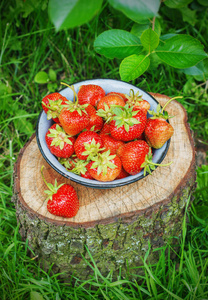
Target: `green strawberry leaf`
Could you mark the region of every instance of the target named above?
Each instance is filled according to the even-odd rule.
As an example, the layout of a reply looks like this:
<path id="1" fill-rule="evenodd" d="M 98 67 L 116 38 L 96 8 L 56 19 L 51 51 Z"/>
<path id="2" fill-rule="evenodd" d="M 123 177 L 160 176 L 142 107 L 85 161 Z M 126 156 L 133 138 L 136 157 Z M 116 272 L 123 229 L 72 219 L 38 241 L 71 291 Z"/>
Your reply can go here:
<path id="1" fill-rule="evenodd" d="M 117 58 L 122 59 L 133 54 L 137 54 L 141 52 L 143 48 L 142 46 L 139 38 L 132 34 L 127 31 L 118 29 L 114 29 L 106 31 L 102 33 L 95 39 L 94 44 L 94 48 L 96 52 L 105 56 L 108 58 L 112 59 L 113 58 Z"/>
<path id="2" fill-rule="evenodd" d="M 137 78 L 143 74 L 148 68 L 150 63 L 150 60 L 148 56 L 134 54 L 126 58 L 121 62 L 119 70 L 120 76 L 123 81 L 127 81 L 133 80 Z"/>
<path id="3" fill-rule="evenodd" d="M 73 0 L 67 1 L 63 0 L 59 0 L 58 4 L 57 5 L 57 0 L 49 0 L 48 7 L 48 12 L 49 16 L 57 31 L 68 28 L 73 28 L 81 25 L 88 22 L 89 21 L 97 14 L 100 9 L 102 5 L 102 0 L 81 0 L 83 1 Z"/>
<path id="4" fill-rule="evenodd" d="M 184 68 L 188 68 L 195 65 L 196 64 L 203 59 L 208 57 L 208 55 L 203 51 L 204 46 L 196 39 L 188 35 L 182 34 L 180 34 L 172 37 L 166 40 L 165 40 L 163 44 L 159 45 L 155 51 L 156 53 L 162 61 L 173 67 L 182 69 Z"/>
<path id="5" fill-rule="evenodd" d="M 126 1 L 120 0 L 108 0 L 108 1 L 115 9 L 119 10 L 129 18 L 134 21 L 139 23 L 147 20 L 156 16 L 159 10 L 160 4 L 160 0 L 153 0 L 155 1 L 149 0 L 142 1 L 134 0 L 130 0 Z"/>
<path id="6" fill-rule="evenodd" d="M 145 49 L 150 53 L 159 45 L 159 37 L 157 33 L 150 28 L 149 28 L 145 30 L 141 36 L 141 42 Z"/>

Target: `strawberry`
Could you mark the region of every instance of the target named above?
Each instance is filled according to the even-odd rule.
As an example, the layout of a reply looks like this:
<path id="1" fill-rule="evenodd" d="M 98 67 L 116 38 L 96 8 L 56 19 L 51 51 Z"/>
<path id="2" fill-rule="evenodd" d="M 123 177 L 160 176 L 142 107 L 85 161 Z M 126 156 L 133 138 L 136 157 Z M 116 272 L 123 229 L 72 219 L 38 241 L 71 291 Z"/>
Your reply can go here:
<path id="1" fill-rule="evenodd" d="M 60 124 L 54 123 L 48 130 L 45 136 L 45 140 L 48 147 L 51 153 L 57 157 L 67 158 L 71 156 L 74 152 L 74 148 L 75 138 L 65 133 L 64 129 L 59 125 Z"/>
<path id="2" fill-rule="evenodd" d="M 103 142 L 99 134 L 93 131 L 83 131 L 83 132 L 79 134 L 74 145 L 75 152 L 78 158 L 82 160 L 89 160 L 93 158 L 99 152 L 105 149 L 103 147 Z"/>
<path id="3" fill-rule="evenodd" d="M 132 141 L 127 143 L 121 148 L 119 153 L 121 161 L 122 161 L 122 165 L 126 172 L 132 175 L 139 173 L 142 169 L 141 165 L 144 163 L 146 155 L 149 153 L 149 147 L 147 143 L 145 141 L 141 140 L 136 140 L 138 141 Z"/>
<path id="4" fill-rule="evenodd" d="M 142 110 L 138 110 L 133 107 L 129 107 L 127 103 L 124 107 L 116 107 L 112 108 L 113 111 L 115 115 L 110 123 L 110 130 L 111 134 L 115 139 L 123 141 L 130 141 L 137 138 L 138 137 L 142 134 L 145 128 L 147 119 L 146 115 Z"/>
<path id="5" fill-rule="evenodd" d="M 94 179 L 90 174 L 87 168 L 87 166 L 89 163 L 88 161 L 84 160 L 77 159 L 76 163 L 75 161 L 75 165 L 74 168 L 70 171 L 76 174 L 81 176 L 81 177 L 94 180 Z"/>
<path id="6" fill-rule="evenodd" d="M 100 132 L 100 134 L 110 134 L 110 124 L 106 122 L 105 122 Z"/>
<path id="7" fill-rule="evenodd" d="M 61 94 L 56 92 L 57 93 L 52 93 L 44 97 L 41 104 L 44 111 L 47 115 L 47 120 L 52 119 L 57 123 L 59 123 L 59 118 L 58 118 L 63 105 L 65 105 L 67 102 L 68 101 L 66 97 L 62 96 Z"/>
<path id="8" fill-rule="evenodd" d="M 101 99 L 100 100 L 97 105 L 97 110 L 101 109 L 105 110 L 105 105 L 103 104 L 107 104 L 109 108 L 110 107 L 113 105 L 116 105 L 125 106 L 125 102 L 122 97 L 116 94 L 109 94 L 111 95 L 107 95 Z"/>
<path id="9" fill-rule="evenodd" d="M 62 184 L 58 186 L 57 187 L 57 183 L 56 179 L 55 182 L 54 186 L 51 184 L 47 183 L 43 175 L 43 165 L 41 169 L 41 174 L 43 179 L 49 190 L 45 191 L 45 192 L 48 196 L 46 200 L 48 200 L 47 205 L 47 210 L 52 214 L 57 216 L 66 217 L 70 218 L 75 216 L 77 213 L 79 209 L 79 200 L 77 194 L 75 190 L 71 185 L 67 184 Z"/>
<path id="10" fill-rule="evenodd" d="M 89 85 L 81 85 L 79 89 L 78 94 L 79 103 L 82 104 L 90 104 L 94 106 L 96 106 L 98 101 L 103 97 L 105 96 L 105 92 L 103 88 L 97 85 L 91 84 L 87 84 Z"/>
<path id="11" fill-rule="evenodd" d="M 85 109 L 88 105 L 89 104 L 81 105 L 78 102 L 78 98 L 74 88 L 67 85 L 67 86 L 73 90 L 74 94 L 74 101 L 68 101 L 67 103 L 61 111 L 59 116 L 59 120 L 65 131 L 69 134 L 73 136 L 78 134 L 79 133 L 88 126 L 90 122 L 90 118 L 88 114 Z"/>
<path id="12" fill-rule="evenodd" d="M 89 130 L 91 130 L 96 131 L 96 132 L 101 130 L 103 126 L 103 118 L 97 115 L 96 112 L 97 112 L 95 108 L 95 107 L 90 104 L 88 104 L 87 108 L 86 106 L 86 111 L 88 114 L 90 118 L 89 125 L 84 129 Z"/>
<path id="13" fill-rule="evenodd" d="M 99 181 L 105 182 L 106 181 L 111 181 L 115 179 L 120 173 L 122 165 L 121 162 L 120 158 L 115 154 L 114 155 L 110 155 L 110 150 L 109 150 L 102 153 L 98 153 L 97 156 L 93 157 L 91 162 L 87 165 L 87 168 L 91 176 L 95 179 Z"/>
<path id="14" fill-rule="evenodd" d="M 128 99 L 124 93 L 116 92 L 110 92 L 106 95 L 109 96 L 107 95 L 115 94 L 121 96 L 123 98 L 124 102 L 127 102 Z"/>
<path id="15" fill-rule="evenodd" d="M 154 148 L 157 149 L 161 148 L 172 136 L 174 132 L 174 129 L 171 124 L 166 121 L 170 117 L 167 112 L 164 112 L 164 109 L 170 101 L 171 101 L 176 98 L 172 98 L 167 102 L 163 108 L 158 104 L 156 111 L 149 111 L 149 113 L 153 116 L 149 118 L 148 118 L 145 130 L 144 132 L 145 138 L 149 146 Z"/>
<path id="16" fill-rule="evenodd" d="M 147 115 L 147 111 L 150 109 L 150 105 L 149 102 L 143 99 L 142 100 L 142 95 L 139 95 L 139 91 L 135 94 L 133 89 L 130 90 L 130 95 L 127 95 L 126 93 L 126 98 L 128 99 L 126 103 L 128 103 L 130 107 L 131 106 L 138 108 L 136 109 L 142 109 Z"/>
<path id="17" fill-rule="evenodd" d="M 131 175 L 135 175 L 139 173 L 143 168 L 144 170 L 144 176 L 145 176 L 147 172 L 151 174 L 151 170 L 153 170 L 158 166 L 168 166 L 173 162 L 171 162 L 167 164 L 161 164 L 153 163 L 152 158 L 152 150 L 147 143 L 143 140 L 135 140 L 137 141 L 132 141 L 127 143 L 119 149 L 119 153 L 122 164 L 123 167 L 125 171 Z"/>
<path id="18" fill-rule="evenodd" d="M 125 171 L 123 167 L 122 167 L 120 172 L 118 176 L 117 175 L 116 179 L 122 179 L 127 177 L 131 175 Z"/>
<path id="19" fill-rule="evenodd" d="M 103 146 L 107 152 L 107 149 L 108 151 L 109 149 L 111 154 L 116 154 L 117 150 L 120 146 L 124 144 L 124 142 L 117 140 L 110 135 L 106 134 L 100 134 L 100 136 L 103 142 Z"/>

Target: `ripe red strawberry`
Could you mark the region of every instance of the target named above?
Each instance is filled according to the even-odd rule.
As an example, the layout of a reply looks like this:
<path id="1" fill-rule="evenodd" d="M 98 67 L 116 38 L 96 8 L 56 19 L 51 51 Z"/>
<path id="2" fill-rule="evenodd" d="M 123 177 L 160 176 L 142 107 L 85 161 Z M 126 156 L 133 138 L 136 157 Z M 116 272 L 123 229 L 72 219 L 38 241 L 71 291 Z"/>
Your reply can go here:
<path id="1" fill-rule="evenodd" d="M 143 99 L 142 100 L 142 95 L 139 95 L 139 91 L 135 94 L 133 89 L 130 90 L 130 95 L 127 95 L 126 93 L 126 98 L 128 99 L 126 103 L 128 103 L 130 107 L 131 106 L 138 108 L 136 109 L 140 109 L 144 110 L 145 113 L 147 113 L 147 112 L 150 108 L 150 103 L 147 101 Z"/>
<path id="2" fill-rule="evenodd" d="M 115 105 L 125 106 L 125 102 L 122 97 L 116 94 L 111 94 L 106 96 L 101 99 L 100 100 L 97 105 L 97 110 L 101 109 L 105 110 L 105 106 L 104 103 L 108 105 L 108 107 L 112 107 L 110 106 Z"/>
<path id="3" fill-rule="evenodd" d="M 96 106 L 98 101 L 103 97 L 105 96 L 105 92 L 103 88 L 97 85 L 91 84 L 87 84 L 89 85 L 84 85 L 80 86 L 78 93 L 78 100 L 80 104 L 90 104 L 94 106 Z"/>
<path id="4" fill-rule="evenodd" d="M 59 120 L 62 126 L 66 132 L 67 133 L 73 136 L 78 134 L 79 133 L 89 125 L 90 119 L 89 115 L 88 114 L 85 109 L 88 105 L 89 104 L 84 105 L 80 105 L 78 102 L 78 98 L 73 86 L 71 87 L 67 85 L 67 86 L 73 90 L 74 94 L 74 101 L 68 101 L 67 103 L 61 111 L 59 116 Z"/>
<path id="5" fill-rule="evenodd" d="M 110 134 L 110 124 L 106 122 L 105 122 L 100 132 L 100 134 Z"/>
<path id="6" fill-rule="evenodd" d="M 109 150 L 102 153 L 98 153 L 98 155 L 93 158 L 91 162 L 87 165 L 87 168 L 91 176 L 95 179 L 102 182 L 111 181 L 115 179 L 119 174 L 122 166 L 120 158 L 116 155 L 110 155 L 110 150 Z"/>
<path id="7" fill-rule="evenodd" d="M 112 154 L 116 154 L 119 147 L 124 144 L 124 142 L 117 140 L 110 135 L 106 134 L 100 134 L 100 136 L 103 142 L 103 146 L 105 149 L 105 151 L 110 150 L 111 155 Z"/>
<path id="8" fill-rule="evenodd" d="M 106 95 L 116 94 L 122 97 L 125 102 L 128 100 L 128 99 L 124 93 L 116 92 L 110 92 Z"/>
<path id="9" fill-rule="evenodd" d="M 146 115 L 142 110 L 138 110 L 134 107 L 130 107 L 126 103 L 125 107 L 116 107 L 112 108 L 113 111 L 115 115 L 110 123 L 110 130 L 111 134 L 115 139 L 123 141 L 130 141 L 135 139 L 139 137 L 143 132 L 145 128 L 147 119 Z"/>
<path id="10" fill-rule="evenodd" d="M 47 118 L 48 120 L 52 118 L 56 123 L 59 123 L 59 115 L 62 108 L 67 102 L 68 101 L 66 97 L 62 96 L 61 94 L 56 92 L 57 93 L 52 93 L 44 97 L 41 104 L 44 111 L 47 114 Z"/>
<path id="11" fill-rule="evenodd" d="M 120 149 L 121 151 L 119 152 L 121 161 L 122 161 L 122 165 L 126 172 L 132 175 L 134 175 L 138 173 L 142 170 L 142 165 L 145 161 L 145 158 L 148 153 L 150 148 L 146 142 L 142 140 L 138 140 L 136 141 L 132 141 L 127 143 Z"/>
<path id="12" fill-rule="evenodd" d="M 89 160 L 93 158 L 99 152 L 103 150 L 103 142 L 99 134 L 93 131 L 85 131 L 81 133 L 80 133 L 76 140 L 75 144 L 74 145 L 75 152 L 78 158 L 82 160 L 86 160 L 87 159 Z"/>
<path id="13" fill-rule="evenodd" d="M 149 173 L 157 167 L 155 166 L 167 166 L 171 164 L 173 162 L 171 162 L 167 164 L 161 164 L 153 163 L 152 158 L 152 150 L 144 140 L 135 140 L 137 141 L 132 141 L 125 144 L 124 146 L 120 147 L 120 151 L 119 152 L 122 165 L 126 172 L 130 174 L 131 175 L 135 175 L 139 173 L 143 168 L 144 170 L 144 177 L 148 171 L 148 173 Z"/>
<path id="14" fill-rule="evenodd" d="M 57 157 L 67 158 L 71 156 L 74 152 L 74 148 L 75 138 L 67 134 L 64 130 L 59 124 L 55 123 L 48 130 L 45 136 L 45 140 L 48 147 L 51 153 Z"/>
<path id="15" fill-rule="evenodd" d="M 43 168 L 43 166 L 42 165 L 41 171 L 42 177 L 49 190 L 45 191 L 45 192 L 48 196 L 46 200 L 48 200 L 47 204 L 47 208 L 50 213 L 57 216 L 66 217 L 70 218 L 75 216 L 77 213 L 79 209 L 79 200 L 77 194 L 75 190 L 71 185 L 67 184 L 62 184 L 58 186 L 57 187 L 57 183 L 56 179 L 55 182 L 54 187 L 52 184 L 48 184 L 45 179 L 42 172 Z"/>
<path id="16" fill-rule="evenodd" d="M 145 130 L 144 132 L 145 138 L 149 146 L 154 148 L 157 149 L 161 148 L 172 136 L 174 132 L 174 129 L 171 124 L 169 124 L 166 120 L 170 117 L 166 111 L 163 115 L 163 113 L 165 106 L 173 99 L 171 99 L 164 105 L 163 110 L 159 104 L 158 105 L 156 111 L 149 111 L 150 114 L 152 114 L 152 117 L 148 118 Z"/>
<path id="17" fill-rule="evenodd" d="M 89 103 L 85 110 L 88 114 L 90 118 L 90 120 L 89 125 L 84 129 L 89 130 L 91 130 L 96 131 L 96 132 L 101 130 L 103 126 L 103 118 L 97 115 L 96 112 L 97 112 L 95 108 L 95 107 L 90 104 Z"/>
<path id="18" fill-rule="evenodd" d="M 122 179 L 127 177 L 131 175 L 129 174 L 125 171 L 123 167 L 122 167 L 120 172 L 118 176 L 117 175 L 116 179 Z"/>

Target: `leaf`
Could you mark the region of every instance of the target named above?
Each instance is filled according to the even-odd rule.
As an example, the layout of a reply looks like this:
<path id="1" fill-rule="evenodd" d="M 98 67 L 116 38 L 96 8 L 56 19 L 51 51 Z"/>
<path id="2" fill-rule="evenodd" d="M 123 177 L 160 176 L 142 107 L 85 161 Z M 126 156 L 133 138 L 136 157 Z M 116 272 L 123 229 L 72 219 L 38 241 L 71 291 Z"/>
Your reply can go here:
<path id="1" fill-rule="evenodd" d="M 204 6 L 208 6 L 208 1 L 206 0 L 197 0 L 199 4 L 203 5 Z"/>
<path id="2" fill-rule="evenodd" d="M 52 82 L 56 81 L 57 77 L 56 73 L 53 69 L 49 69 L 49 71 L 48 75 L 51 81 L 54 81 Z"/>
<path id="3" fill-rule="evenodd" d="M 159 43 L 159 37 L 157 33 L 155 32 L 150 28 L 146 30 L 145 30 L 141 36 L 141 42 L 144 47 L 149 53 L 156 48 L 157 48 L 157 47 Z"/>
<path id="4" fill-rule="evenodd" d="M 189 68 L 184 69 L 180 70 L 187 75 L 191 75 L 194 76 L 195 79 L 201 81 L 206 81 L 204 80 L 208 79 L 208 58 L 205 59 L 194 66 Z"/>
<path id="5" fill-rule="evenodd" d="M 197 185 L 196 192 L 201 194 L 205 202 L 208 202 L 208 165 L 203 165 L 200 167 L 198 167 L 197 172 Z"/>
<path id="6" fill-rule="evenodd" d="M 44 300 L 43 296 L 38 292 L 34 291 L 31 291 L 30 294 L 30 300 Z"/>
<path id="7" fill-rule="evenodd" d="M 164 3 L 165 5 L 171 8 L 180 8 L 185 6 L 192 2 L 192 0 L 165 0 Z"/>
<path id="8" fill-rule="evenodd" d="M 37 83 L 42 84 L 43 84 L 47 83 L 49 80 L 48 74 L 46 72 L 42 71 L 41 71 L 39 72 L 35 75 L 34 81 Z"/>
<path id="9" fill-rule="evenodd" d="M 49 0 L 48 7 L 48 12 L 49 16 L 57 31 L 68 28 L 72 28 L 83 24 L 88 22 L 89 21 L 97 14 L 100 9 L 102 5 L 102 0 L 81 0 L 83 1 L 75 0 L 66 1 L 68 0 L 59 0 L 57 3 L 57 0 Z"/>
<path id="10" fill-rule="evenodd" d="M 109 58 L 118 58 L 122 59 L 133 54 L 138 54 L 142 51 L 143 47 L 142 46 L 139 38 L 132 34 L 127 31 L 122 30 L 118 29 L 115 29 L 111 30 L 105 31 L 98 36 L 94 42 L 94 45 L 95 51 Z"/>
<path id="11" fill-rule="evenodd" d="M 120 0 L 108 0 L 109 3 L 116 9 L 120 11 L 129 18 L 135 22 L 139 23 L 150 18 L 152 18 L 157 15 L 160 5 L 160 0 L 153 0 L 155 1 L 149 0 L 139 0 L 141 1 L 135 0 L 130 0 L 126 1 Z"/>
<path id="12" fill-rule="evenodd" d="M 146 29 L 151 28 L 152 28 L 152 23 L 150 22 L 143 24 L 134 23 L 130 32 L 140 38 L 142 34 Z M 161 33 L 161 26 L 159 21 L 157 17 L 155 20 L 154 32 L 155 31 L 158 35 L 159 37 Z"/>
<path id="13" fill-rule="evenodd" d="M 207 57 L 207 54 L 203 51 L 204 46 L 196 39 L 188 35 L 182 34 L 181 35 L 177 35 L 165 41 L 164 44 L 158 46 L 158 47 L 155 51 L 156 53 L 162 61 L 173 67 L 178 68 L 182 68 L 180 69 L 187 68 L 193 66 L 199 62 L 200 61 Z"/>
<path id="14" fill-rule="evenodd" d="M 195 24 L 197 20 L 196 15 L 196 10 L 192 10 L 187 7 L 184 7 L 179 9 L 182 15 L 183 21 L 186 22 L 187 22 L 192 25 L 196 25 Z"/>
<path id="15" fill-rule="evenodd" d="M 141 55 L 135 55 L 135 54 L 126 58 L 121 62 L 119 70 L 120 76 L 123 81 L 129 81 L 137 78 L 145 72 L 149 66 L 150 62 L 149 58 L 147 56 Z"/>

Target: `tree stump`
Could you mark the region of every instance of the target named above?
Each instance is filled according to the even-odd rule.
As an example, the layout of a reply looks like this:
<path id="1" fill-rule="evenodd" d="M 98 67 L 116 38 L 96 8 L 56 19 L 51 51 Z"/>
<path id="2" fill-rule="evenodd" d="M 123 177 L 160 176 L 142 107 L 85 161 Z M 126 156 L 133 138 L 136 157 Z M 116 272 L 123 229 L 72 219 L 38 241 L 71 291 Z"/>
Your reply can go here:
<path id="1" fill-rule="evenodd" d="M 193 140 L 187 121 L 187 115 L 185 110 L 179 102 L 173 100 L 167 107 L 168 114 L 176 117 L 169 119 L 175 131 L 171 141 L 169 149 L 163 163 L 173 162 L 169 167 L 159 167 L 150 175 L 137 182 L 121 187 L 104 190 L 90 188 L 80 185 L 61 176 L 48 165 L 42 156 L 38 148 L 34 134 L 29 141 L 20 152 L 14 169 L 14 192 L 13 201 L 15 202 L 17 219 L 20 224 L 20 233 L 23 240 L 28 239 L 30 247 L 43 263 L 46 269 L 54 262 L 54 272 L 66 272 L 67 276 L 73 273 L 82 279 L 86 279 L 92 271 L 86 261 L 91 262 L 86 246 L 91 253 L 97 266 L 104 276 L 112 269 L 115 276 L 121 267 L 124 272 L 129 272 L 134 267 L 134 273 L 140 272 L 138 267 L 142 264 L 142 258 L 149 247 L 149 241 L 151 246 L 149 257 L 152 263 L 158 259 L 157 254 L 153 250 L 169 242 L 170 237 L 180 237 L 185 207 L 190 194 L 195 186 L 195 152 Z M 46 187 L 42 179 L 40 170 L 42 165 L 46 166 L 43 173 L 47 181 L 53 183 L 56 177 L 58 183 L 69 183 L 76 189 L 80 202 L 80 208 L 78 214 L 71 219 L 53 216 L 47 211 L 44 191 Z M 169 97 L 159 94 L 152 94 L 163 107 Z"/>

